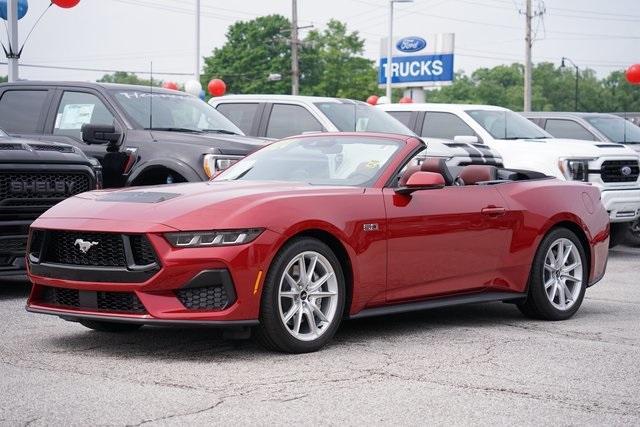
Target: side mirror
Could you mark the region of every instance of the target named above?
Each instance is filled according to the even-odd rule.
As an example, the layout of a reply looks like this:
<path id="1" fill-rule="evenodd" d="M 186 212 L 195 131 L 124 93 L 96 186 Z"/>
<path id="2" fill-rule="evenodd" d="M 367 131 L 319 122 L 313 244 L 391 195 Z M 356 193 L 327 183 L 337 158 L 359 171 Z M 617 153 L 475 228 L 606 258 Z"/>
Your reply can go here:
<path id="1" fill-rule="evenodd" d="M 83 124 L 81 128 L 82 140 L 88 144 L 115 144 L 120 141 L 121 133 L 117 131 L 114 125 L 96 124 Z"/>
<path id="2" fill-rule="evenodd" d="M 414 192 L 419 190 L 440 189 L 445 186 L 445 181 L 442 175 L 438 173 L 418 171 L 412 174 L 404 187 L 400 187 L 395 190 L 396 193 L 405 195 L 409 195 Z"/>
<path id="3" fill-rule="evenodd" d="M 474 144 L 479 142 L 479 140 L 477 136 L 463 135 L 456 135 L 458 136 L 454 136 L 454 142 L 457 143 L 470 144 Z"/>

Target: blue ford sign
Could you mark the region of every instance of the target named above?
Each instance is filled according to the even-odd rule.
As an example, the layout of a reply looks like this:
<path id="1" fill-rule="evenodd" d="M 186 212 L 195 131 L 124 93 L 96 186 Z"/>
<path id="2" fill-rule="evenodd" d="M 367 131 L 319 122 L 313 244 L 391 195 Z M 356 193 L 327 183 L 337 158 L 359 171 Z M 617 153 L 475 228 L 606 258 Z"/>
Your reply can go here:
<path id="1" fill-rule="evenodd" d="M 413 52 L 417 52 L 423 49 L 427 46 L 426 40 L 420 37 L 405 37 L 396 42 L 396 47 L 398 51 L 410 53 Z"/>
<path id="2" fill-rule="evenodd" d="M 382 88 L 386 85 L 387 77 L 387 69 L 390 68 L 391 80 L 391 86 L 399 88 L 420 87 L 436 87 L 451 84 L 454 77 L 454 45 L 455 37 L 453 33 L 441 33 L 417 36 L 415 35 L 395 38 L 391 44 L 392 50 L 391 61 L 388 57 L 389 39 L 382 39 L 379 62 L 378 83 Z"/>

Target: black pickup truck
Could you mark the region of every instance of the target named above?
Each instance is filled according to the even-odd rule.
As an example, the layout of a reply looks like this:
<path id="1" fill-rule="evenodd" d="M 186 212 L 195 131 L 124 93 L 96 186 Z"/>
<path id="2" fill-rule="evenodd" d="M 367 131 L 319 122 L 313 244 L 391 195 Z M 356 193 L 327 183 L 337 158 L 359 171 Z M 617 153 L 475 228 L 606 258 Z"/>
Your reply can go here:
<path id="1" fill-rule="evenodd" d="M 212 107 L 197 98 L 178 91 L 134 85 L 64 82 L 19 82 L 0 84 L 0 127 L 10 134 L 40 141 L 52 141 L 70 144 L 81 149 L 87 156 L 98 159 L 103 166 L 104 188 L 205 180 L 265 144 L 266 140 L 244 136 L 242 131 Z"/>
<path id="2" fill-rule="evenodd" d="M 77 148 L 64 144 L 49 143 L 10 137 L 0 130 L 0 282 L 10 278 L 24 279 L 25 267 L 24 256 L 26 248 L 28 230 L 31 223 L 42 213 L 50 207 L 62 200 L 73 195 L 100 187 L 101 175 L 101 165 L 94 159 L 89 159 Z"/>

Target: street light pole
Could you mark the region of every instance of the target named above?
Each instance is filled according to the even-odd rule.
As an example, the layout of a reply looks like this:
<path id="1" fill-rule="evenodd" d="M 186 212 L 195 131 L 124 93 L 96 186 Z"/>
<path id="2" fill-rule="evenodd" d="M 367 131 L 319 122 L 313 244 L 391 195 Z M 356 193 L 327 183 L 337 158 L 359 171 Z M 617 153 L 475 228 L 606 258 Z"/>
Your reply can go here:
<path id="1" fill-rule="evenodd" d="M 200 20 L 200 13 L 201 7 L 200 0 L 195 0 L 195 64 L 194 77 L 196 81 L 200 82 Z"/>
<path id="2" fill-rule="evenodd" d="M 574 103 L 574 111 L 578 111 L 579 86 L 579 67 L 570 59 L 566 57 L 562 57 L 561 64 L 561 68 L 567 67 L 566 66 L 567 61 L 571 65 L 575 68 L 575 82 Z"/>
<path id="3" fill-rule="evenodd" d="M 385 76 L 386 76 L 386 96 L 390 103 L 392 100 L 392 90 L 391 86 L 392 80 L 392 64 L 393 42 L 393 19 L 394 3 L 410 3 L 415 0 L 389 0 L 389 31 L 388 35 L 387 56 L 387 64 Z"/>
<path id="4" fill-rule="evenodd" d="M 19 80 L 19 69 L 18 65 L 20 49 L 18 43 L 18 6 L 17 4 L 18 0 L 9 0 L 7 3 L 7 22 L 8 26 L 7 29 L 9 37 L 9 54 L 7 55 L 8 73 L 8 82 L 15 82 Z"/>

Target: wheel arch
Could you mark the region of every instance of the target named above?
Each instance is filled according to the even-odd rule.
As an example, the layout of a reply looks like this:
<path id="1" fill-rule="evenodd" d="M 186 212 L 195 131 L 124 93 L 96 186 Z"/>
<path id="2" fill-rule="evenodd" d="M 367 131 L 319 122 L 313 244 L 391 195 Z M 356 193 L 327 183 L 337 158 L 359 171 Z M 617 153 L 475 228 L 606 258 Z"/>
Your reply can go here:
<path id="1" fill-rule="evenodd" d="M 275 253 L 280 252 L 288 243 L 297 238 L 306 237 L 314 238 L 326 244 L 333 251 L 341 265 L 345 281 L 345 288 L 346 292 L 345 299 L 344 311 L 343 315 L 347 315 L 351 307 L 354 283 L 354 274 L 353 263 L 347 247 L 343 241 L 333 233 L 323 228 L 316 227 L 297 230 L 289 235 L 279 244 Z M 267 271 L 272 268 L 274 256 L 270 261 Z"/>
<path id="2" fill-rule="evenodd" d="M 203 180 L 189 165 L 179 162 L 148 162 L 137 167 L 127 180 L 126 186 L 140 185 L 139 181 L 145 177 L 159 170 L 168 170 L 180 175 L 188 182 L 195 182 Z"/>

